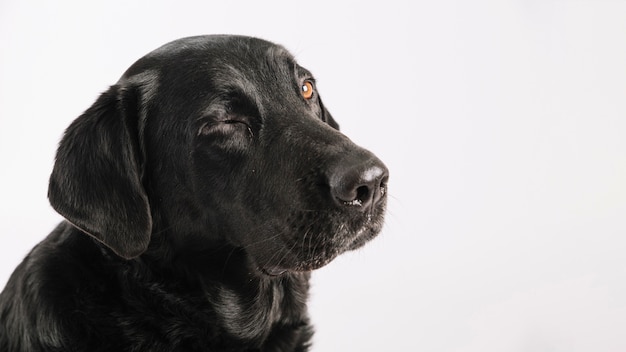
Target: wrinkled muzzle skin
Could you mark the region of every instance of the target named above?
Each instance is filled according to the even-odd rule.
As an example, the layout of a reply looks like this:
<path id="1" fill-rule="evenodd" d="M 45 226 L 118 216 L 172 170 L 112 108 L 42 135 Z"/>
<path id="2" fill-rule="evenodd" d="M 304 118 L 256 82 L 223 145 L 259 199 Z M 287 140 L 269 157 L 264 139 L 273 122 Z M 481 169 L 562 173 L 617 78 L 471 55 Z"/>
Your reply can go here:
<path id="1" fill-rule="evenodd" d="M 122 84 L 138 85 L 145 101 L 142 111 L 144 122 L 140 130 L 147 173 L 143 176 L 156 225 L 189 235 L 197 246 L 223 241 L 244 250 L 253 266 L 262 273 L 274 275 L 292 271 L 309 271 L 321 267 L 343 252 L 361 247 L 381 231 L 385 209 L 388 172 L 384 164 L 371 153 L 356 145 L 340 132 L 337 123 L 323 105 L 310 72 L 298 65 L 286 50 L 269 42 L 244 49 L 248 56 L 244 58 L 213 57 L 202 52 L 164 47 L 145 57 L 128 70 L 121 80 Z M 306 82 L 312 83 L 313 95 L 305 97 Z M 256 66 L 266 68 L 257 72 L 251 68 L 250 61 L 256 61 Z M 169 143 L 171 139 L 186 141 L 177 145 Z M 230 45 L 216 40 L 212 46 Z M 203 65 L 191 64 L 202 60 Z"/>

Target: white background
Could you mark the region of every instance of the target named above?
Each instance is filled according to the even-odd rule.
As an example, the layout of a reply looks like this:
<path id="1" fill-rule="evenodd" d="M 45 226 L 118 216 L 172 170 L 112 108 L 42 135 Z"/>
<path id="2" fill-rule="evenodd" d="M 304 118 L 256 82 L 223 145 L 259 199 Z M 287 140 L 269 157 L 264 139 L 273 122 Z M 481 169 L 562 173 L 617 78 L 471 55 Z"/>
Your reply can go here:
<path id="1" fill-rule="evenodd" d="M 57 143 L 65 127 L 94 101 L 135 60 L 164 43 L 183 36 L 211 33 L 236 33 L 262 37 L 285 45 L 317 78 L 324 101 L 351 139 L 375 152 L 391 169 L 389 210 L 384 232 L 366 248 L 344 256 L 314 274 L 310 311 L 317 330 L 314 351 L 626 351 L 626 1 L 521 0 L 340 2 L 310 1 L 196 1 L 41 1 L 1 0 L 0 5 L 0 276 L 1 287 L 26 253 L 62 219 L 49 206 L 45 194 Z"/>

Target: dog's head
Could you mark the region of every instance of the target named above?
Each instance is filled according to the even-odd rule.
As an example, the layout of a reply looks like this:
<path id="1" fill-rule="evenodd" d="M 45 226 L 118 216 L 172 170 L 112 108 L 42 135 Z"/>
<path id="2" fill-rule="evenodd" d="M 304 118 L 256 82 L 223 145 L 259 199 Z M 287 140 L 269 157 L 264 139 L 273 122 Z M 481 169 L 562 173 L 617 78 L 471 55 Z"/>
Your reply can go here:
<path id="1" fill-rule="evenodd" d="M 257 268 L 272 275 L 285 271 L 306 271 L 321 267 L 343 252 L 360 247 L 380 231 L 385 207 L 388 172 L 384 164 L 370 152 L 359 147 L 338 131 L 338 125 L 323 105 L 311 73 L 299 65 L 283 47 L 259 39 L 236 36 L 204 36 L 182 39 L 165 45 L 136 62 L 93 106 L 71 124 L 61 142 L 50 181 L 49 198 L 54 208 L 77 227 L 94 237 L 124 258 L 137 257 L 147 249 L 153 233 L 177 237 L 171 242 L 202 247 L 221 241 L 244 250 Z"/>

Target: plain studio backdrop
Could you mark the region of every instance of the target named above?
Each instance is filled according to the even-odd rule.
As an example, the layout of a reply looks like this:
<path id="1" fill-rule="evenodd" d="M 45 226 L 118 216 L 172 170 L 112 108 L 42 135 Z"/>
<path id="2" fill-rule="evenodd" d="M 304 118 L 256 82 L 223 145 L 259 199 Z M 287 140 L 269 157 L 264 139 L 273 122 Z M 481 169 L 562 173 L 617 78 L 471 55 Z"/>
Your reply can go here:
<path id="1" fill-rule="evenodd" d="M 325 103 L 347 134 L 357 143 L 375 152 L 390 168 L 390 196 L 385 228 L 379 237 L 362 250 L 344 255 L 313 275 L 310 310 L 316 331 L 314 351 L 626 351 L 626 1 L 529 0 L 334 2 L 253 1 L 247 2 L 175 1 L 33 1 L 3 0 L 0 4 L 0 287 L 30 249 L 47 235 L 62 218 L 49 207 L 45 194 L 56 148 L 64 129 L 138 58 L 172 39 L 198 34 L 229 33 L 257 36 L 285 45 L 316 77 Z"/>

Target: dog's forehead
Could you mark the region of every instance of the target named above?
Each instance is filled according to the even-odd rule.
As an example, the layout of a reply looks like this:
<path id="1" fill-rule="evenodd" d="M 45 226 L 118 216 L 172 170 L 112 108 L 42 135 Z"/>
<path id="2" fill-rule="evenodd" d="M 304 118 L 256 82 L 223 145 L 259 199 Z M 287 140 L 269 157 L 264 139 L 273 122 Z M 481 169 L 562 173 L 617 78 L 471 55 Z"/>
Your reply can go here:
<path id="1" fill-rule="evenodd" d="M 129 68 L 122 78 L 128 78 L 147 70 L 156 70 L 164 72 L 176 72 L 183 75 L 188 75 L 219 72 L 254 77 L 256 73 L 292 73 L 297 64 L 289 51 L 282 46 L 262 39 L 252 37 L 224 35 L 210 35 L 184 38 L 166 44 L 144 56 Z M 292 72 L 281 72 L 289 69 Z M 259 77 L 264 80 L 269 77 Z"/>
<path id="2" fill-rule="evenodd" d="M 167 44 L 146 55 L 130 67 L 119 81 L 121 85 L 129 84 L 141 89 L 144 107 L 153 102 L 158 94 L 164 102 L 174 99 L 186 99 L 190 96 L 196 97 L 196 101 L 204 101 L 205 105 L 223 101 L 229 97 L 242 97 L 251 102 L 261 111 L 273 106 L 272 102 L 279 98 L 286 102 L 300 97 L 296 93 L 303 79 L 313 78 L 310 72 L 297 64 L 291 53 L 282 46 L 258 38 L 238 36 L 212 35 L 206 36 L 183 38 Z"/>
<path id="3" fill-rule="evenodd" d="M 255 89 L 262 86 L 268 91 L 285 92 L 286 84 L 296 87 L 300 79 L 312 77 L 311 73 L 297 64 L 291 53 L 282 46 L 265 40 L 252 37 L 225 35 L 209 35 L 184 38 L 168 43 L 146 55 L 130 67 L 122 77 L 121 81 L 154 86 L 166 81 L 170 93 L 174 89 L 180 89 L 179 93 L 195 89 L 195 94 L 206 94 L 219 95 L 235 91 L 241 92 L 261 105 L 261 101 Z M 145 72 L 150 72 L 150 81 L 142 80 L 147 76 Z"/>
<path id="4" fill-rule="evenodd" d="M 230 47 L 228 52 L 223 51 L 216 54 L 212 52 L 206 53 L 212 57 L 211 68 L 208 73 L 218 86 L 222 83 L 241 81 L 239 86 L 243 86 L 253 84 L 267 84 L 270 82 L 278 80 L 282 77 L 293 77 L 297 72 L 297 65 L 292 55 L 285 48 L 269 43 L 272 45 L 264 46 Z"/>

